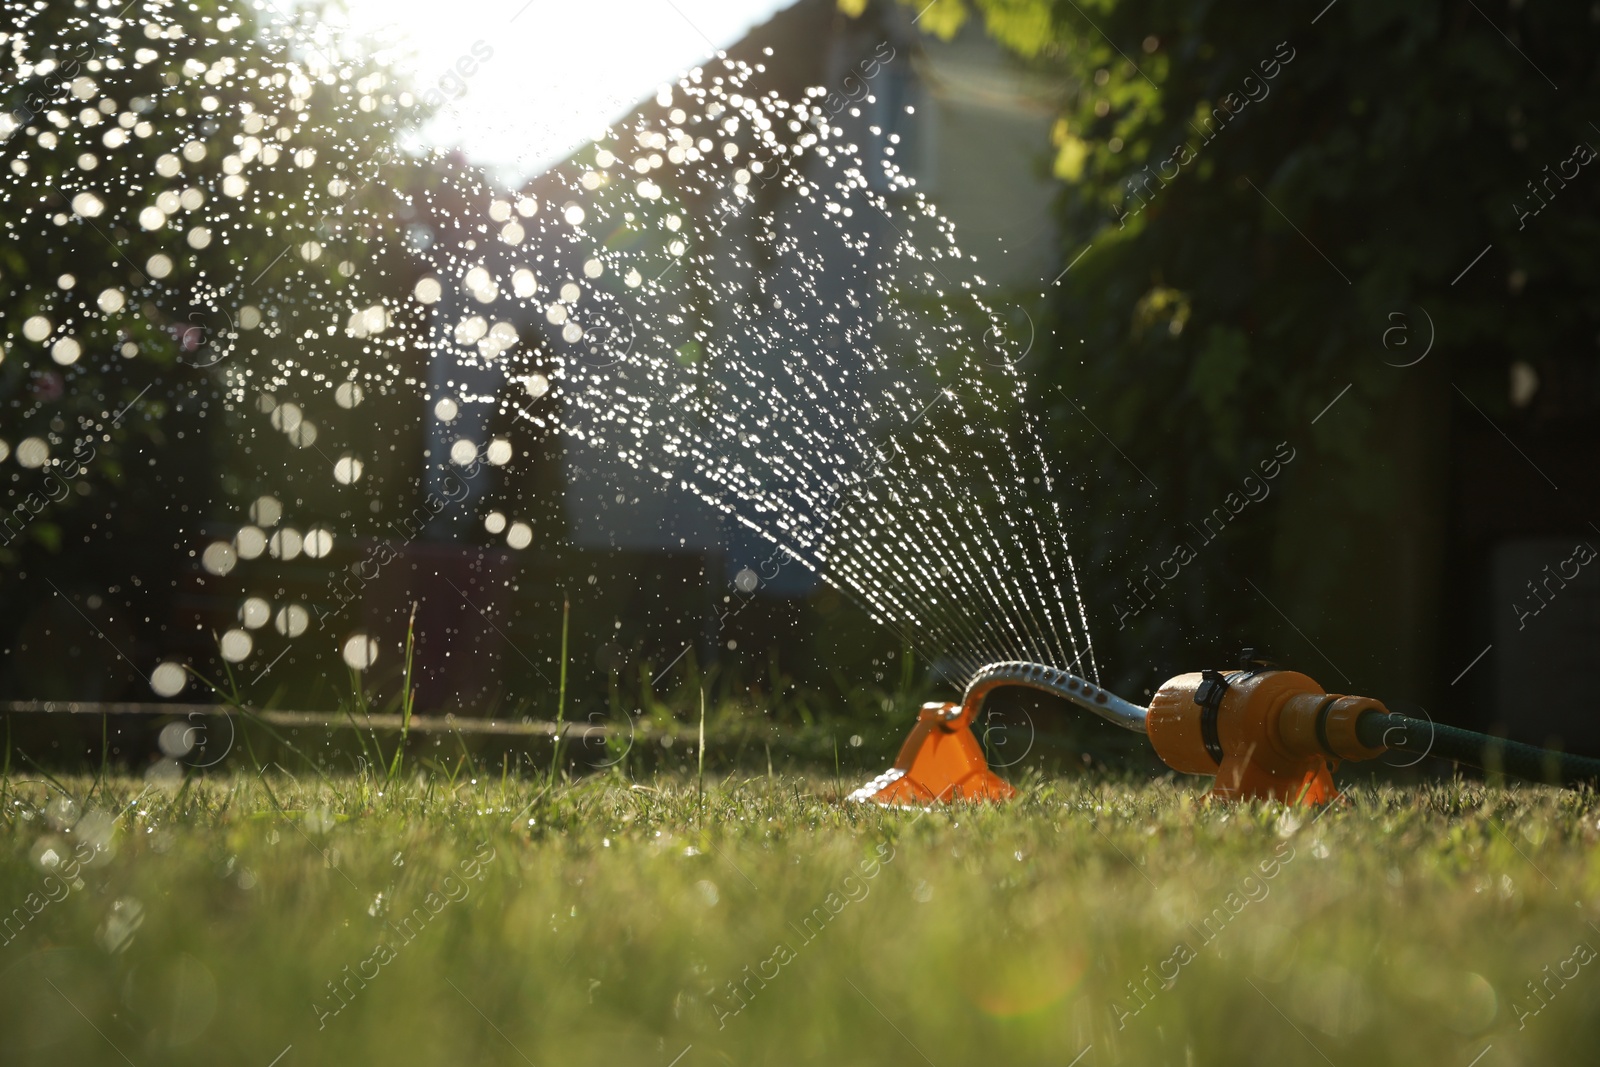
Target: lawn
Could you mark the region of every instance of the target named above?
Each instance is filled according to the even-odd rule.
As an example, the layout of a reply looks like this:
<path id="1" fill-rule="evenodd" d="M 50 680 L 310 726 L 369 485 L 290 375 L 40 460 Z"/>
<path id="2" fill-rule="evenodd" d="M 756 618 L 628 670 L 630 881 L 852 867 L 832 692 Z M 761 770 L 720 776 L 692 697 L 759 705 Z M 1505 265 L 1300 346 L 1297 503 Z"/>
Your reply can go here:
<path id="1" fill-rule="evenodd" d="M 1012 806 L 899 812 L 842 804 L 832 776 L 627 780 L 613 773 L 551 787 L 536 778 L 297 778 L 271 767 L 264 775 L 218 776 L 155 788 L 135 779 L 4 779 L 4 842 L 0 849 L 0 1062 L 7 1064 L 595 1064 L 1084 1064 L 1395 1064 L 1498 1065 L 1591 1062 L 1599 1031 L 1600 804 L 1589 794 L 1452 782 L 1412 788 L 1360 787 L 1324 813 L 1203 802 L 1199 782 L 1026 777 Z"/>

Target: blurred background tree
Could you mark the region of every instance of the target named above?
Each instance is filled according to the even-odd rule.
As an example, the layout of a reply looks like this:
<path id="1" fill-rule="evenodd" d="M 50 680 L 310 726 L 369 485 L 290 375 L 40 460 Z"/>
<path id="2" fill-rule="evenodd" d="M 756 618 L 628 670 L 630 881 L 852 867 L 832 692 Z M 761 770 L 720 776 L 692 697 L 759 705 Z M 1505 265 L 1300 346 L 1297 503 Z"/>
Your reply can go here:
<path id="1" fill-rule="evenodd" d="M 1077 518 L 1096 633 L 1130 696 L 1179 665 L 1226 660 L 1255 638 L 1327 682 L 1436 699 L 1485 641 L 1487 562 L 1495 538 L 1586 529 L 1598 494 L 1592 464 L 1600 324 L 1594 244 L 1600 225 L 1584 144 L 1600 145 L 1589 104 L 1600 72 L 1600 5 L 1344 1 L 1263 8 L 1172 0 L 934 0 L 917 22 L 926 32 L 949 38 L 975 19 L 1022 63 L 1058 79 L 1061 109 L 1041 161 L 1060 181 L 1061 264 L 1072 266 L 1048 295 L 1055 344 L 1033 368 L 1055 455 L 1103 506 Z M 1246 500 L 1246 478 L 1284 442 L 1293 454 L 1260 502 Z M 1242 499 L 1245 507 L 1212 542 L 1204 518 Z M 1195 558 L 1178 568 L 1168 563 L 1186 542 Z M 1530 462 L 1508 449 L 1502 427 Z"/>
<path id="2" fill-rule="evenodd" d="M 404 307 L 410 269 L 396 223 L 419 184 L 396 137 L 426 115 L 392 73 L 393 56 L 362 50 L 324 28 L 321 8 L 299 10 L 294 32 L 281 14 L 214 0 L 122 16 L 107 5 L 55 4 L 9 9 L 0 36 L 17 73 L 0 97 L 0 156 L 13 192 L 0 202 L 3 347 L 0 370 L 0 450 L 15 453 L 16 469 L 0 490 L 0 597 L 7 605 L 0 640 L 8 648 L 73 654 L 6 657 L 32 693 L 120 691 L 124 655 L 147 673 L 151 639 L 179 647 L 210 636 L 155 635 L 129 619 L 168 619 L 173 599 L 207 595 L 195 564 L 212 540 L 189 541 L 217 522 L 223 545 L 204 559 L 211 576 L 228 571 L 245 550 L 230 543 L 251 502 L 289 483 L 333 486 L 329 439 L 316 440 L 323 409 L 350 408 L 414 356 Z M 290 496 L 288 509 L 336 513 L 349 502 Z M 347 309 L 348 329 L 329 335 L 328 309 Z M 74 592 L 90 590 L 95 610 L 90 624 Z M 368 483 L 382 482 L 384 470 L 368 461 Z M 269 407 L 275 432 L 256 437 Z M 115 551 L 94 551 L 114 529 Z M 93 640 L 84 624 L 104 630 L 108 641 Z M 302 401 L 280 408 L 273 391 Z M 317 478 L 285 477 L 315 467 Z"/>

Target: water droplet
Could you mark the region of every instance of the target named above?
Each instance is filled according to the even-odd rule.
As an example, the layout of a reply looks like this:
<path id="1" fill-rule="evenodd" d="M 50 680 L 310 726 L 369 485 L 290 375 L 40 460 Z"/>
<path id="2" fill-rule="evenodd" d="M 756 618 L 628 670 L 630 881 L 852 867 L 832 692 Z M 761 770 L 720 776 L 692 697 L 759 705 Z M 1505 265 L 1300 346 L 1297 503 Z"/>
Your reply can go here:
<path id="1" fill-rule="evenodd" d="M 167 698 L 175 697 L 186 688 L 188 680 L 187 672 L 179 662 L 169 660 L 159 663 L 150 676 L 151 689 L 156 695 Z"/>
<path id="2" fill-rule="evenodd" d="M 361 478 L 364 467 L 363 460 L 347 452 L 337 460 L 334 467 L 334 477 L 339 484 L 346 485 L 353 484 Z"/>
<path id="3" fill-rule="evenodd" d="M 305 535 L 303 549 L 306 555 L 311 558 L 322 558 L 330 554 L 333 548 L 334 538 L 333 533 L 324 526 L 313 526 Z"/>
<path id="4" fill-rule="evenodd" d="M 304 633 L 308 626 L 310 618 L 309 613 L 305 608 L 297 604 L 292 604 L 280 609 L 274 620 L 274 627 L 280 634 L 292 638 L 297 637 Z"/>
<path id="5" fill-rule="evenodd" d="M 59 365 L 67 366 L 77 362 L 82 353 L 82 348 L 79 342 L 71 337 L 62 337 L 55 342 L 51 349 L 51 359 Z"/>
<path id="6" fill-rule="evenodd" d="M 227 542 L 218 541 L 209 544 L 202 554 L 201 564 L 208 573 L 222 577 L 232 571 L 237 561 L 237 554 L 233 545 Z"/>
<path id="7" fill-rule="evenodd" d="M 301 552 L 303 545 L 302 535 L 292 527 L 285 527 L 274 532 L 269 539 L 268 546 L 270 555 L 274 558 L 287 561 L 296 558 Z"/>
<path id="8" fill-rule="evenodd" d="M 177 759 L 187 755 L 194 747 L 195 730 L 187 721 L 175 721 L 164 726 L 158 736 L 158 747 L 166 756 Z"/>
<path id="9" fill-rule="evenodd" d="M 364 632 L 356 632 L 347 638 L 342 649 L 342 657 L 347 665 L 356 671 L 364 671 L 374 664 L 378 656 L 378 642 Z"/>
<path id="10" fill-rule="evenodd" d="M 270 621 L 271 613 L 271 606 L 268 601 L 260 597 L 249 597 L 242 603 L 238 613 L 240 622 L 248 629 L 258 629 L 264 626 Z"/>
<path id="11" fill-rule="evenodd" d="M 237 553 L 241 559 L 256 559 L 266 550 L 267 539 L 265 533 L 260 529 L 254 526 L 244 526 L 235 534 L 234 543 Z"/>
<path id="12" fill-rule="evenodd" d="M 249 514 L 252 522 L 259 526 L 268 527 L 276 525 L 282 517 L 282 506 L 277 499 L 269 495 L 265 495 L 258 498 L 250 505 Z"/>
<path id="13" fill-rule="evenodd" d="M 248 658 L 253 648 L 253 640 L 249 633 L 242 629 L 235 628 L 229 630 L 222 635 L 219 643 L 220 653 L 223 659 L 231 663 L 238 663 Z"/>

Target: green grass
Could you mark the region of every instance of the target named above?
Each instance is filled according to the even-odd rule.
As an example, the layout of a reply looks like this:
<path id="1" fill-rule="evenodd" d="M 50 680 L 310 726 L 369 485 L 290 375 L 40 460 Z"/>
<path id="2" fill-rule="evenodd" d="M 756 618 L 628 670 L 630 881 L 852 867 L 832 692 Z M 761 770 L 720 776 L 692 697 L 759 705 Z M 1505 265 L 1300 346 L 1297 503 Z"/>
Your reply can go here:
<path id="1" fill-rule="evenodd" d="M 1575 946 L 1600 947 L 1599 804 L 1592 795 L 1459 784 L 1361 790 L 1322 817 L 1269 805 L 1210 805 L 1197 799 L 1200 783 L 1033 778 L 1008 808 L 894 812 L 839 804 L 833 777 L 648 781 L 603 777 L 548 788 L 540 781 L 349 778 L 319 784 L 272 770 L 160 791 L 133 780 L 3 780 L 0 910 L 23 909 L 0 945 L 0 1062 L 7 1064 L 272 1064 L 537 1064 L 829 1064 L 1071 1064 L 1189 1064 L 1447 1064 L 1497 1065 L 1590 1062 L 1600 1028 L 1600 961 L 1578 963 Z M 85 857 L 70 887 L 42 856 L 74 857 Z M 1528 986 L 1552 976 L 1542 1009 Z"/>

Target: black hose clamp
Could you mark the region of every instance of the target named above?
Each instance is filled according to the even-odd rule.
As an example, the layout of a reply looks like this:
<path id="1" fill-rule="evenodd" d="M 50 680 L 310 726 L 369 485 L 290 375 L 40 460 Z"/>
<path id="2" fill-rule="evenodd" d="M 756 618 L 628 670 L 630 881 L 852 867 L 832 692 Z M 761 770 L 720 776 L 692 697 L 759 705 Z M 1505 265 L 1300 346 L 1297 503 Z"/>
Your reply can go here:
<path id="1" fill-rule="evenodd" d="M 1203 744 L 1207 752 L 1220 767 L 1224 757 L 1218 729 L 1218 716 L 1222 701 L 1229 687 L 1229 679 L 1217 671 L 1208 669 L 1201 672 L 1202 680 L 1195 690 L 1194 701 L 1201 710 L 1200 723 Z"/>

